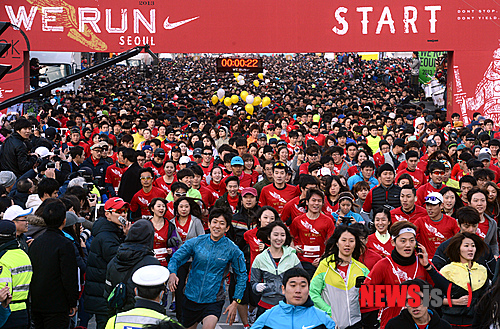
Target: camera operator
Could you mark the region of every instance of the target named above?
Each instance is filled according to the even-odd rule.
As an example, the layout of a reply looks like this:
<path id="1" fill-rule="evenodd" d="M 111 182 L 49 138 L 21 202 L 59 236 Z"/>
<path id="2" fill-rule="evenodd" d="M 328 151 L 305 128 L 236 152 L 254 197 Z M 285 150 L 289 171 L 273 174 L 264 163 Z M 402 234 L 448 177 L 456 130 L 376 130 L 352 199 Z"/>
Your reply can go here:
<path id="1" fill-rule="evenodd" d="M 97 179 L 96 185 L 100 187 L 105 187 L 105 176 L 107 168 L 110 164 L 103 159 L 102 158 L 102 152 L 107 152 L 108 146 L 107 142 L 100 142 L 91 146 L 91 156 L 84 161 L 82 165 L 91 169 L 93 173 L 93 177 Z"/>

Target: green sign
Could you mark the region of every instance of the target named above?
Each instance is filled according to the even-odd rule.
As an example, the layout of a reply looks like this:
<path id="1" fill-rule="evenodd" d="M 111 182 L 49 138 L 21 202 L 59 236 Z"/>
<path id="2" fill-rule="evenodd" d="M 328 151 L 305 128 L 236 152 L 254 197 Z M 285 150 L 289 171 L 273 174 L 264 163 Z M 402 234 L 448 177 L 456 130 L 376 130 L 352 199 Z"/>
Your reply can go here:
<path id="1" fill-rule="evenodd" d="M 435 67 L 436 59 L 443 54 L 447 52 L 419 52 L 419 56 L 421 63 L 419 71 L 419 81 L 422 85 L 422 83 L 426 83 L 430 81 L 432 76 L 434 76 L 435 72 Z"/>

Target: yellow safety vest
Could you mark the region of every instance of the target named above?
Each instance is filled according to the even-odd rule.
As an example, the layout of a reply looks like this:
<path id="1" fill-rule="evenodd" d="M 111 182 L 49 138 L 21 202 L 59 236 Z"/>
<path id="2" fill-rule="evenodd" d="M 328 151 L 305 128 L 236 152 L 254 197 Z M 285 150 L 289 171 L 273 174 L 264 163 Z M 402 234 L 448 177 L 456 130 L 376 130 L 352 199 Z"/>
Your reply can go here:
<path id="1" fill-rule="evenodd" d="M 12 312 L 18 311 L 26 309 L 26 300 L 28 299 L 29 287 L 33 273 L 30 258 L 22 249 L 13 249 L 7 251 L 0 260 L 0 289 L 4 287 L 8 283 L 11 293 L 13 297 L 10 306 Z"/>
<path id="2" fill-rule="evenodd" d="M 119 313 L 108 320 L 107 324 L 105 329 L 142 329 L 144 325 L 156 324 L 162 320 L 169 320 L 170 318 L 163 314 L 153 310 L 145 308 L 135 308 L 125 312 Z"/>

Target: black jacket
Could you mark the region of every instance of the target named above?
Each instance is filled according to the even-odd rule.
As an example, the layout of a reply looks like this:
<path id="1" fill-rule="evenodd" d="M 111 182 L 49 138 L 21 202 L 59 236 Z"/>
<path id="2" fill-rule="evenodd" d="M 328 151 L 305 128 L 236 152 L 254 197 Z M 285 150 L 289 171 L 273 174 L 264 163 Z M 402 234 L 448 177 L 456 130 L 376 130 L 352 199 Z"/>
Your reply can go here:
<path id="1" fill-rule="evenodd" d="M 432 263 L 433 263 L 437 270 L 439 270 L 449 263 L 451 263 L 450 259 L 446 256 L 445 251 L 448 246 L 450 242 L 451 238 L 440 244 L 435 253 L 432 259 Z M 497 262 L 493 255 L 491 251 L 491 247 L 488 246 L 487 250 L 477 259 L 477 263 L 481 264 L 481 265 L 485 266 L 488 272 L 488 278 L 492 279 L 495 273 L 496 262 Z"/>
<path id="2" fill-rule="evenodd" d="M 29 170 L 32 169 L 37 159 L 36 156 L 29 155 L 29 150 L 26 142 L 18 132 L 15 132 L 5 140 L 0 150 L 0 159 L 3 159 L 0 163 L 2 170 L 6 171 L 11 171 L 18 177 L 19 177 Z"/>
<path id="3" fill-rule="evenodd" d="M 103 217 L 101 217 L 95 223 L 92 228 L 92 233 L 93 239 L 90 247 L 86 271 L 86 281 L 84 290 L 85 298 L 85 309 L 88 313 L 95 314 L 107 314 L 107 301 L 104 296 L 107 265 L 115 256 L 124 237 L 123 231 L 119 226 Z"/>
<path id="4" fill-rule="evenodd" d="M 92 160 L 92 157 L 88 157 L 82 164 L 81 167 L 87 167 L 91 169 L 92 169 L 93 173 L 94 179 L 98 179 L 96 178 L 99 177 L 98 184 L 101 188 L 105 186 L 105 179 L 107 167 L 109 166 L 109 163 L 105 161 L 105 160 L 101 158 L 97 164 L 95 166 Z"/>
<path id="5" fill-rule="evenodd" d="M 401 206 L 400 199 L 401 188 L 397 185 L 393 184 L 388 188 L 384 187 L 381 183 L 379 185 L 372 189 L 372 210 L 374 211 L 385 206 L 389 206 L 393 208 L 397 208 Z"/>
<path id="6" fill-rule="evenodd" d="M 123 244 L 121 244 L 116 255 L 107 266 L 105 296 L 107 298 L 113 289 L 118 283 L 123 282 L 127 284 L 126 292 L 127 296 L 123 309 L 117 310 L 119 312 L 127 311 L 135 307 L 135 295 L 134 291 L 135 285 L 132 281 L 132 276 L 135 271 L 140 268 L 147 265 L 160 265 L 159 260 L 154 257 L 153 247 L 154 239 L 154 228 L 151 222 L 147 220 L 142 219 L 135 222 L 131 227 Z"/>
<path id="7" fill-rule="evenodd" d="M 389 320 L 385 328 L 388 329 L 413 329 L 417 328 L 417 327 L 413 319 L 409 313 L 408 309 L 403 309 L 400 314 L 396 317 Z M 426 329 L 451 329 L 451 325 L 443 319 L 441 319 L 437 313 L 430 310 L 428 310 L 431 315 L 431 319 Z"/>
<path id="8" fill-rule="evenodd" d="M 73 246 L 71 241 L 65 237 L 63 233 L 59 229 L 51 228 L 47 228 L 46 232 L 32 242 L 29 251 L 29 255 L 32 263 L 33 273 L 30 287 L 31 303 L 31 309 L 36 312 L 52 313 L 65 312 L 69 312 L 69 309 L 76 306 L 79 295 L 78 288 L 77 264 Z"/>
<path id="9" fill-rule="evenodd" d="M 140 176 L 139 171 L 140 173 L 141 167 L 135 161 L 123 174 L 119 185 L 118 196 L 122 198 L 125 202 L 131 202 L 132 198 L 142 187 L 140 180 Z"/>
<path id="10" fill-rule="evenodd" d="M 254 217 L 260 208 L 257 204 L 255 207 L 249 210 L 241 206 L 236 214 L 232 217 L 232 227 L 228 232 L 227 236 L 237 245 L 244 254 L 247 265 L 250 261 L 250 252 L 248 243 L 244 239 L 244 233 L 249 230 L 254 228 L 255 226 L 253 223 Z"/>

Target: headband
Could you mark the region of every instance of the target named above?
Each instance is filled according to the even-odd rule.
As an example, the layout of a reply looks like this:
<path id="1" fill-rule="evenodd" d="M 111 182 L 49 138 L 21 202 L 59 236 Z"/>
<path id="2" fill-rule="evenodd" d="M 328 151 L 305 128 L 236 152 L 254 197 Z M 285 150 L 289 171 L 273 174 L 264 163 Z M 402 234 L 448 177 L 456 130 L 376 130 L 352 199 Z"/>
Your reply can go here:
<path id="1" fill-rule="evenodd" d="M 392 236 L 393 239 L 395 239 L 402 234 L 407 233 L 411 233 L 415 235 L 416 237 L 416 232 L 413 228 L 409 227 L 405 227 L 400 230 L 396 236 Z"/>

